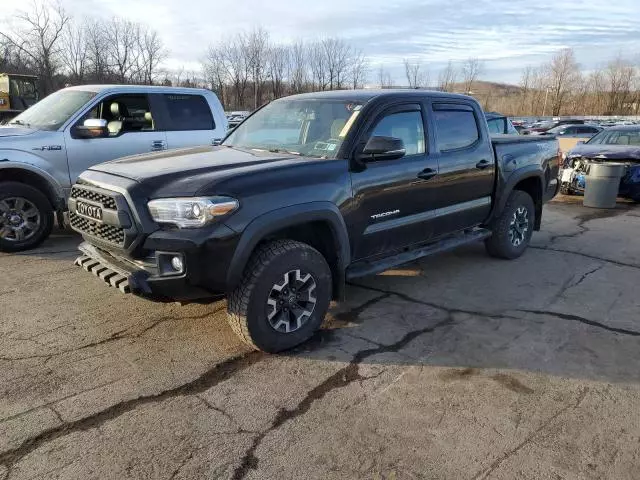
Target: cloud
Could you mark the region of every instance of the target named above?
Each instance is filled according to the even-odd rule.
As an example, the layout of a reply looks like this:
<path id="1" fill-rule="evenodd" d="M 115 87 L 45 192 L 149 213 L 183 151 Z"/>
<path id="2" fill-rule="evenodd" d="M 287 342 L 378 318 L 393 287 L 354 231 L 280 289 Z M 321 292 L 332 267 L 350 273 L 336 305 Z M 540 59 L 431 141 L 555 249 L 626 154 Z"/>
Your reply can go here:
<path id="1" fill-rule="evenodd" d="M 365 53 L 373 64 L 384 63 L 400 82 L 402 78 L 402 58 L 419 59 L 431 67 L 432 75 L 450 60 L 461 61 L 471 56 L 485 60 L 485 77 L 498 81 L 516 81 L 523 67 L 547 61 L 553 52 L 565 47 L 574 47 L 579 62 L 588 70 L 613 58 L 620 52 L 633 56 L 640 53 L 640 30 L 637 26 L 637 0 L 617 0 L 613 2 L 590 2 L 573 3 L 545 0 L 530 1 L 516 0 L 326 0 L 320 2 L 303 2 L 291 0 L 230 0 L 177 2 L 170 0 L 62 0 L 62 4 L 74 15 L 80 17 L 88 15 L 106 18 L 117 15 L 147 24 L 159 32 L 170 52 L 168 64 L 196 66 L 208 45 L 242 31 L 261 25 L 269 31 L 274 41 L 289 42 L 298 38 L 309 39 L 331 36 L 342 36 Z"/>

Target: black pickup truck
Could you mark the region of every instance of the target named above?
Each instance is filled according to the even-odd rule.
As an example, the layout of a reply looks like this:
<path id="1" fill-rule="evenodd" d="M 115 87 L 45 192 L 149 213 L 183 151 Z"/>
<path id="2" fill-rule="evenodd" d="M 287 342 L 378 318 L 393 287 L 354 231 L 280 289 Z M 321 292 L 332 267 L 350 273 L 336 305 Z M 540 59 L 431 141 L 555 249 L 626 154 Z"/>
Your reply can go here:
<path id="1" fill-rule="evenodd" d="M 308 339 L 321 324 L 331 300 L 344 298 L 346 281 L 481 239 L 492 256 L 513 259 L 524 253 L 533 231 L 540 228 L 543 203 L 558 193 L 558 146 L 555 138 L 504 136 L 490 137 L 483 111 L 474 99 L 462 95 L 416 90 L 365 90 L 302 94 L 274 101 L 251 115 L 219 145 L 134 156 L 94 166 L 82 174 L 70 194 L 69 207 L 73 227 L 85 237 L 77 263 L 113 287 L 158 301 L 199 301 L 227 296 L 229 320 L 236 333 L 253 348 L 274 352 L 293 347 Z"/>

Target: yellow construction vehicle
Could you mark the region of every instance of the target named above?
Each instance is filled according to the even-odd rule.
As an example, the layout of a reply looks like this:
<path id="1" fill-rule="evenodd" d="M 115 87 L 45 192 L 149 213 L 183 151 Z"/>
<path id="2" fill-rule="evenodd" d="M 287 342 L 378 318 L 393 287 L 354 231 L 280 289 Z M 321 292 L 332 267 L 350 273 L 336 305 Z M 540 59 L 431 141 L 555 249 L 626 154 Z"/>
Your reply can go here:
<path id="1" fill-rule="evenodd" d="M 39 99 L 37 82 L 38 76 L 28 75 L 0 73 L 0 123 L 4 123 L 36 103 Z"/>

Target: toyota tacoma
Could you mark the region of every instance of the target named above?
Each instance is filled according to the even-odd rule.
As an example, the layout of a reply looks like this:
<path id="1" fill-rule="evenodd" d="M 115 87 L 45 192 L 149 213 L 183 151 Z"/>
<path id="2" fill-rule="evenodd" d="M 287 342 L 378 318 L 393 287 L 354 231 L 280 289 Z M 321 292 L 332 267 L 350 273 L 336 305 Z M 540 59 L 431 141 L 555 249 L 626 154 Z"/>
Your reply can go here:
<path id="1" fill-rule="evenodd" d="M 227 297 L 229 322 L 239 337 L 255 349 L 276 352 L 304 343 L 320 327 L 331 301 L 344 298 L 346 281 L 475 241 L 484 241 L 489 255 L 512 260 L 524 253 L 534 231 L 540 228 L 543 203 L 558 193 L 558 144 L 553 137 L 490 136 L 480 104 L 468 96 L 422 90 L 363 90 L 303 94 L 276 100 L 255 112 L 225 138 L 221 145 L 134 156 L 96 165 L 81 174 L 70 195 L 69 206 L 72 227 L 85 237 L 76 263 L 114 288 L 158 301 L 197 301 Z"/>

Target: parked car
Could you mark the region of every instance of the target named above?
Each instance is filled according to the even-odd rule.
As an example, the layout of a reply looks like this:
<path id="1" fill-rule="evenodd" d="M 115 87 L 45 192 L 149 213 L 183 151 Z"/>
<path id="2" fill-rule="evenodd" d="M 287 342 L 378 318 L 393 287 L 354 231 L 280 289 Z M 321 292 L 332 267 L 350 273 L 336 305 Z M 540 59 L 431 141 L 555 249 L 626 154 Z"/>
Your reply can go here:
<path id="1" fill-rule="evenodd" d="M 485 112 L 485 115 L 490 133 L 517 135 L 520 133 L 509 118 L 499 113 L 495 112 Z"/>
<path id="2" fill-rule="evenodd" d="M 586 176 L 590 164 L 596 162 L 614 162 L 626 164 L 626 172 L 620 181 L 619 196 L 628 198 L 640 203 L 640 125 L 612 127 L 605 129 L 586 142 L 579 144 L 568 153 L 563 163 L 561 178 L 561 192 L 569 195 L 585 192 Z"/>
<path id="3" fill-rule="evenodd" d="M 546 122 L 538 123 L 528 130 L 528 133 L 532 135 L 538 135 L 547 131 L 553 128 L 564 125 L 582 125 L 585 123 L 584 120 L 579 120 L 567 119 L 565 120 L 558 120 Z"/>
<path id="4" fill-rule="evenodd" d="M 508 259 L 518 258 L 528 246 L 533 231 L 540 228 L 543 202 L 557 193 L 558 147 L 555 137 L 490 136 L 481 106 L 472 97 L 424 90 L 357 90 L 303 94 L 276 100 L 261 108 L 226 137 L 221 146 L 131 157 L 93 166 L 79 177 L 68 201 L 73 228 L 85 237 L 76 263 L 111 286 L 155 300 L 198 300 L 222 295 L 227 297 L 229 321 L 235 332 L 251 347 L 271 352 L 287 349 L 306 341 L 321 324 L 331 300 L 344 297 L 346 281 L 482 239 L 491 255 Z"/>
<path id="5" fill-rule="evenodd" d="M 604 129 L 593 125 L 569 124 L 564 124 L 559 126 L 558 126 L 541 133 L 541 135 L 553 135 L 561 137 L 567 137 L 589 139 Z"/>
<path id="6" fill-rule="evenodd" d="M 0 251 L 18 251 L 33 248 L 47 238 L 52 230 L 54 211 L 61 225 L 69 192 L 78 175 L 92 165 L 129 155 L 200 145 L 209 145 L 220 141 L 227 132 L 227 122 L 221 105 L 214 93 L 207 90 L 164 87 L 96 85 L 66 88 L 48 96 L 0 128 Z"/>
<path id="7" fill-rule="evenodd" d="M 236 111 L 227 113 L 228 127 L 230 130 L 236 127 L 249 116 L 251 112 L 247 111 Z"/>

